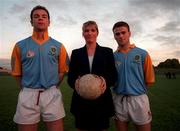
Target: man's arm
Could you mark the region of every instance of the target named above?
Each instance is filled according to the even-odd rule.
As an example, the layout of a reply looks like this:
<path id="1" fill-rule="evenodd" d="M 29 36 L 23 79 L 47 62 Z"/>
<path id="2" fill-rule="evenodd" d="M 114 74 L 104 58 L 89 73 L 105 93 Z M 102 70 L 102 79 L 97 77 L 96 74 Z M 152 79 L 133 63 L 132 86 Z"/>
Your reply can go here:
<path id="1" fill-rule="evenodd" d="M 19 87 L 22 87 L 21 82 L 22 77 L 21 74 L 21 63 L 20 54 L 20 50 L 17 44 L 16 44 L 13 50 L 11 58 L 11 67 L 12 69 L 11 74 L 15 79 Z"/>
<path id="2" fill-rule="evenodd" d="M 69 69 L 68 65 L 69 67 L 69 59 L 68 55 L 64 46 L 62 45 L 60 49 L 59 60 L 59 82 L 57 86 L 59 86 L 62 81 L 64 77 L 64 74 L 68 72 L 68 67 Z"/>
<path id="3" fill-rule="evenodd" d="M 151 59 L 149 55 L 150 54 L 147 54 L 145 59 L 144 70 L 145 78 L 146 86 L 149 87 L 153 85 L 155 81 L 155 77 L 154 70 Z"/>
<path id="4" fill-rule="evenodd" d="M 21 81 L 22 77 L 20 76 L 14 76 L 14 77 L 16 81 L 16 82 L 20 88 L 22 88 Z"/>
<path id="5" fill-rule="evenodd" d="M 60 85 L 63 80 L 64 76 L 64 73 L 59 73 L 59 81 L 57 85 L 58 87 Z"/>

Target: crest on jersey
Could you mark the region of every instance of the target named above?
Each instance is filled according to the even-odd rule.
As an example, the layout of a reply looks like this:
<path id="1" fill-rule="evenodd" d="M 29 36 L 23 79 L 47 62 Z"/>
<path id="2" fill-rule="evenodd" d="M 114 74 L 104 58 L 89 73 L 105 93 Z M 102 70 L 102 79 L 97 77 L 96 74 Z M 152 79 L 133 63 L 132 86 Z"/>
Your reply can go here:
<path id="1" fill-rule="evenodd" d="M 49 54 L 54 56 L 56 54 L 57 48 L 55 46 L 51 46 L 49 52 Z"/>
<path id="2" fill-rule="evenodd" d="M 118 66 L 119 66 L 123 63 L 119 61 L 115 61 L 115 65 Z"/>
<path id="3" fill-rule="evenodd" d="M 135 54 L 134 61 L 138 63 L 140 62 L 140 55 L 138 53 L 136 56 Z"/>
<path id="4" fill-rule="evenodd" d="M 26 55 L 26 57 L 30 58 L 34 56 L 35 55 L 34 51 L 30 50 L 29 50 Z"/>

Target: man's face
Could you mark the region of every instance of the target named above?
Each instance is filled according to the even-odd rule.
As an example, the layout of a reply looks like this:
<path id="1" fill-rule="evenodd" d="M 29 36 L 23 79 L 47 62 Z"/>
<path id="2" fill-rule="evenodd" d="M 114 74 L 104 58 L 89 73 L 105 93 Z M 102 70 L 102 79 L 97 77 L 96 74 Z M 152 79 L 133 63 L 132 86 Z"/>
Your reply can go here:
<path id="1" fill-rule="evenodd" d="M 90 25 L 86 27 L 83 29 L 83 36 L 85 39 L 86 43 L 91 43 L 96 42 L 96 41 L 98 34 L 97 30 L 95 25 Z"/>
<path id="2" fill-rule="evenodd" d="M 49 18 L 48 20 L 48 15 L 46 11 L 42 9 L 38 9 L 34 11 L 32 16 L 32 20 L 31 23 L 35 30 L 36 31 L 46 31 L 47 30 L 50 23 Z"/>
<path id="3" fill-rule="evenodd" d="M 116 40 L 119 46 L 123 46 L 124 45 L 129 44 L 129 40 L 131 35 L 131 32 L 129 32 L 127 27 L 121 26 L 123 27 L 118 27 L 113 30 L 115 40 Z"/>

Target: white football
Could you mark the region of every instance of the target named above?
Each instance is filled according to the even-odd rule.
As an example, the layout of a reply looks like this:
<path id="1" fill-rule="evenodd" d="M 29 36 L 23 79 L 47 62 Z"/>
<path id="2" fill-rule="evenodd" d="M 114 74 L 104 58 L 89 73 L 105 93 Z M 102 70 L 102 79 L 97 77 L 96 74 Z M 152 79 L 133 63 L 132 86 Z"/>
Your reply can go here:
<path id="1" fill-rule="evenodd" d="M 100 96 L 103 92 L 105 90 L 101 89 L 104 87 L 102 87 L 103 79 L 100 77 L 96 75 L 90 74 L 85 74 L 87 75 L 83 75 L 79 80 L 78 84 L 78 88 L 76 89 L 78 94 L 82 97 L 86 99 L 90 99 L 91 100 L 95 99 Z"/>

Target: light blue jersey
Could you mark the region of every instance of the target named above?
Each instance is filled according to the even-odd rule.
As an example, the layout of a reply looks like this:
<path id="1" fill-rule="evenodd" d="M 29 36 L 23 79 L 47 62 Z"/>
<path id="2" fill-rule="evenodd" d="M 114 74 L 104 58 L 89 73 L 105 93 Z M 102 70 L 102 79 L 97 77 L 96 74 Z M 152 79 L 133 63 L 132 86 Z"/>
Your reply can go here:
<path id="1" fill-rule="evenodd" d="M 51 38 L 41 45 L 35 42 L 32 38 L 33 37 L 28 37 L 28 38 L 21 41 L 17 43 L 18 46 L 20 50 L 20 54 L 22 69 L 22 85 L 23 87 L 32 88 L 42 88 L 46 89 L 54 85 L 57 85 L 59 81 L 58 69 L 58 65 L 60 50 L 62 44 L 55 40 Z"/>
<path id="2" fill-rule="evenodd" d="M 118 80 L 116 85 L 113 89 L 115 93 L 119 94 L 130 95 L 139 95 L 143 94 L 147 92 L 147 88 L 145 83 L 144 70 L 144 64 L 147 53 L 145 50 L 135 47 L 128 52 L 126 53 L 118 52 L 118 51 L 114 53 L 116 67 L 118 74 Z"/>

